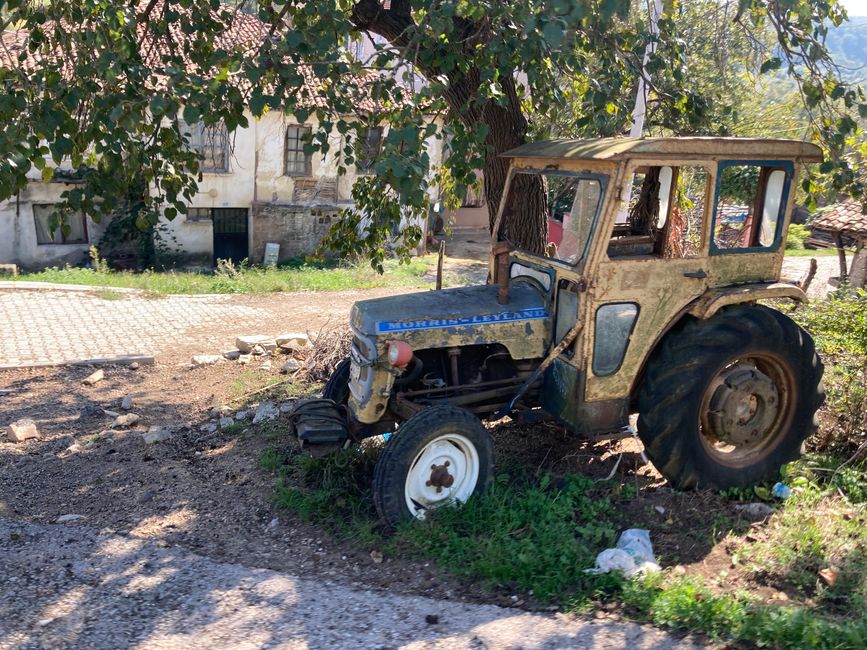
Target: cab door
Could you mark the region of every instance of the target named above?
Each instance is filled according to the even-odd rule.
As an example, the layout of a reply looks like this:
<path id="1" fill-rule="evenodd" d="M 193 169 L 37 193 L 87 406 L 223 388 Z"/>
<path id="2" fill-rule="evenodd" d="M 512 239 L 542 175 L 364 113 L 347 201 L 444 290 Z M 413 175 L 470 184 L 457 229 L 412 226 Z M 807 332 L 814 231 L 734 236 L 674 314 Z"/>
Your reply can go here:
<path id="1" fill-rule="evenodd" d="M 609 226 L 605 248 L 592 274 L 585 325 L 586 401 L 618 403 L 622 412 L 638 371 L 657 338 L 690 303 L 704 293 L 708 286 L 708 213 L 714 170 L 705 163 L 684 161 L 632 164 L 624 178 L 632 181 L 620 211 Z"/>

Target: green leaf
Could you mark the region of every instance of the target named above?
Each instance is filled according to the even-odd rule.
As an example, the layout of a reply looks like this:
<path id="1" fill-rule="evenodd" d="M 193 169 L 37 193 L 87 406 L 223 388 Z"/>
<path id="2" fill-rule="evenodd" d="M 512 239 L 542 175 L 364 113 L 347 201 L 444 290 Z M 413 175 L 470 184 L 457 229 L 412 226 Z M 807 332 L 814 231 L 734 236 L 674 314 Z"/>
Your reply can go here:
<path id="1" fill-rule="evenodd" d="M 782 64 L 782 60 L 778 57 L 773 57 L 763 62 L 760 67 L 760 73 L 763 74 L 767 73 L 767 72 L 780 69 Z"/>

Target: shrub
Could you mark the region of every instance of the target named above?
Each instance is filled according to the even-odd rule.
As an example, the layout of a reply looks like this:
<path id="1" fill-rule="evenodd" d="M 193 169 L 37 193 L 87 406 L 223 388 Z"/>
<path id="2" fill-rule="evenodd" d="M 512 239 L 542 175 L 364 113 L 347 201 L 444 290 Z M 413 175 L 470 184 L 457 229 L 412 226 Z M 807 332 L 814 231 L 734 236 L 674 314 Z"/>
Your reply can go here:
<path id="1" fill-rule="evenodd" d="M 824 300 L 815 302 L 793 313 L 794 318 L 814 336 L 818 349 L 825 361 L 825 374 L 824 381 L 827 392 L 827 404 L 838 421 L 820 445 L 825 448 L 838 447 L 841 452 L 850 452 L 859 447 L 867 438 L 867 291 L 861 290 L 841 289 Z"/>
<path id="2" fill-rule="evenodd" d="M 805 248 L 804 242 L 810 233 L 809 229 L 806 226 L 792 223 L 789 227 L 785 247 L 787 250 L 791 250 L 795 249 L 799 250 Z"/>

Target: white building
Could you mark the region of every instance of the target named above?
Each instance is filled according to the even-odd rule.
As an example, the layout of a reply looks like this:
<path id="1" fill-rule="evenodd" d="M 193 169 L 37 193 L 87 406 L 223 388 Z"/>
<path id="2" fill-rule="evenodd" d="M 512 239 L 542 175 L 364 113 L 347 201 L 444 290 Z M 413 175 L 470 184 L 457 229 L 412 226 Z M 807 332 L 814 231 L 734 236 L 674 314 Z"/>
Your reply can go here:
<path id="1" fill-rule="evenodd" d="M 368 127 L 363 159 L 343 176 L 337 175 L 337 161 L 333 153 L 308 155 L 303 152 L 303 137 L 319 127 L 313 116 L 300 123 L 285 115 L 271 112 L 256 120 L 248 114 L 249 126 L 228 134 L 223 130 L 192 127 L 193 144 L 205 156 L 198 193 L 190 203 L 187 214 L 165 222 L 166 242 L 182 263 L 211 267 L 218 258 L 262 263 L 266 242 L 279 243 L 281 260 L 312 253 L 342 210 L 351 204 L 351 189 L 359 174 L 366 174 L 385 134 L 383 127 Z M 39 171 L 33 170 L 30 183 L 13 199 L 0 202 L 0 263 L 13 263 L 25 269 L 85 262 L 89 246 L 98 245 L 106 227 L 81 214 L 69 216 L 70 232 L 51 231 L 48 221 L 54 206 L 62 201 L 61 194 L 70 187 L 67 176 L 59 172 L 52 182 L 43 182 Z M 487 226 L 487 212 L 483 201 L 477 197 L 473 207 L 450 216 L 457 226 Z M 242 15 L 237 28 L 241 38 L 256 39 L 266 28 L 254 17 Z M 363 59 L 372 53 L 377 44 L 367 40 L 347 44 L 353 56 Z M 427 144 L 432 168 L 442 161 L 442 140 L 431 137 Z M 14 51 L 26 42 L 20 32 L 2 32 L 6 51 Z M 330 152 L 340 151 L 344 145 L 341 134 L 333 131 Z M 371 106 L 359 106 L 361 112 L 370 113 Z M 0 52 L 0 65 L 15 65 L 4 61 Z"/>

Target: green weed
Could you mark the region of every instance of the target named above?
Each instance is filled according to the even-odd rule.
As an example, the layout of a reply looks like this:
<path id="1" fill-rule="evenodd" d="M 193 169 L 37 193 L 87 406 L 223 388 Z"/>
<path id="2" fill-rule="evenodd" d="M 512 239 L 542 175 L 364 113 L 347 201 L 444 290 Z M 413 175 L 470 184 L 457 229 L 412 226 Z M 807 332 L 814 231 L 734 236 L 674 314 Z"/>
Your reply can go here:
<path id="1" fill-rule="evenodd" d="M 52 268 L 36 273 L 20 275 L 17 279 L 23 281 L 40 281 L 66 284 L 132 288 L 144 290 L 155 296 L 170 294 L 212 294 L 290 292 L 305 291 L 333 291 L 374 288 L 422 288 L 432 284 L 431 273 L 435 267 L 435 257 L 429 255 L 411 260 L 408 264 L 401 264 L 394 260 L 386 260 L 384 274 L 378 274 L 365 263 L 321 263 L 293 260 L 274 268 L 221 264 L 214 272 L 156 271 L 133 272 L 109 270 L 103 266 L 92 268 Z M 446 284 L 455 284 L 460 280 L 448 275 Z"/>

